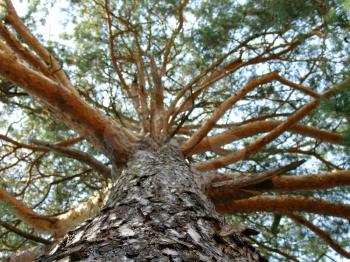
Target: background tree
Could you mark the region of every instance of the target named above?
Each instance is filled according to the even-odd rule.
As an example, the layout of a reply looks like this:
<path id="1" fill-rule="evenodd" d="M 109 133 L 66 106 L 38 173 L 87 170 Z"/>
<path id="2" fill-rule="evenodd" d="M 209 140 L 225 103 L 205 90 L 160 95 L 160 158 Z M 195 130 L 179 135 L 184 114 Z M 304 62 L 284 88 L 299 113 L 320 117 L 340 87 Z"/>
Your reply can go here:
<path id="1" fill-rule="evenodd" d="M 57 43 L 35 31 L 39 23 L 44 23 L 51 2 L 29 1 L 27 15 L 20 19 L 10 1 L 1 2 L 0 47 L 0 74 L 2 143 L 0 169 L 2 209 L 1 216 L 1 249 L 4 257 L 41 243 L 47 244 L 98 211 L 105 202 L 105 193 L 110 190 L 109 185 L 124 168 L 136 150 L 134 145 L 146 139 L 156 151 L 175 137 L 180 145 L 180 150 L 194 169 L 198 170 L 197 182 L 228 223 L 243 223 L 262 232 L 256 238 L 249 237 L 267 257 L 289 260 L 328 261 L 335 251 L 339 256 L 350 257 L 347 250 L 349 241 L 347 220 L 350 216 L 348 185 L 350 181 L 348 142 L 349 119 L 348 96 L 350 83 L 348 70 L 349 50 L 347 1 L 283 1 L 279 0 L 255 1 L 99 1 L 65 1 L 65 23 L 68 29 Z M 236 227 L 218 229 L 216 239 L 238 236 L 245 241 L 246 228 Z M 13 196 L 31 208 L 23 210 L 31 215 L 23 223 L 14 216 L 22 207 Z M 189 227 L 187 234 L 195 239 L 197 234 Z M 167 257 L 177 257 L 173 251 L 166 249 Z M 85 200 L 96 191 L 101 192 L 89 200 Z M 131 170 L 122 172 L 122 178 Z"/>

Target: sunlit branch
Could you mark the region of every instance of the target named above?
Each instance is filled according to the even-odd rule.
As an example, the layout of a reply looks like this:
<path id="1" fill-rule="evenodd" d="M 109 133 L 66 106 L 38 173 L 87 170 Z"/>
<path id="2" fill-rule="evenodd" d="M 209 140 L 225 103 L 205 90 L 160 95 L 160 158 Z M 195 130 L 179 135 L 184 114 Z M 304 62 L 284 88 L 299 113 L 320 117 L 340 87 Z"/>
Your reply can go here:
<path id="1" fill-rule="evenodd" d="M 211 160 L 194 164 L 193 167 L 194 167 L 201 171 L 210 170 L 222 167 L 236 162 L 247 158 L 251 155 L 256 153 L 260 151 L 263 147 L 275 139 L 283 133 L 316 108 L 319 102 L 319 99 L 314 99 L 314 100 L 305 105 L 298 110 L 266 135 L 255 142 L 247 146 L 243 149 L 237 151 L 227 156 L 221 157 Z M 321 95 L 321 97 L 327 97 L 336 94 L 338 91 L 348 87 L 350 84 L 350 79 L 347 79 L 342 82 L 330 88 Z"/>
<path id="2" fill-rule="evenodd" d="M 60 64 L 50 53 L 38 40 L 26 27 L 18 15 L 15 9 L 12 4 L 11 0 L 5 0 L 6 2 L 8 14 L 7 19 L 11 24 L 16 31 L 26 42 L 38 55 L 40 57 L 44 60 L 46 64 L 50 66 L 52 74 L 56 76 L 59 81 L 63 84 L 63 86 L 70 90 L 73 94 L 77 95 L 78 94 L 76 90 L 72 85 L 62 68 Z"/>
<path id="3" fill-rule="evenodd" d="M 276 177 L 272 178 L 270 183 L 263 184 L 257 188 L 260 188 L 267 191 L 280 191 L 284 192 L 301 191 L 320 190 L 333 188 L 343 186 L 350 186 L 350 170 L 340 170 L 334 172 L 323 174 L 310 175 L 298 176 L 286 176 Z"/>
<path id="4" fill-rule="evenodd" d="M 3 23 L 0 23 L 0 34 L 6 42 L 11 49 L 28 63 L 40 71 L 46 76 L 50 78 L 53 78 L 52 74 L 46 64 L 36 56 L 32 54 L 30 50 L 29 50 L 21 44 L 15 36 L 10 33 L 10 32 Z"/>
<path id="5" fill-rule="evenodd" d="M 85 102 L 69 91 L 63 88 L 58 84 L 22 64 L 10 55 L 0 51 L 0 74 L 26 90 L 34 96 L 38 97 L 42 101 L 60 118 L 68 125 L 79 132 L 83 136 L 88 137 L 92 143 L 96 145 L 99 149 L 118 163 L 123 163 L 131 152 L 130 141 L 137 140 L 132 133 L 121 127 L 107 118 L 100 112 L 90 106 Z"/>
<path id="6" fill-rule="evenodd" d="M 295 196 L 286 196 L 281 195 L 277 196 L 259 196 L 241 200 L 233 201 L 225 199 L 221 201 L 215 201 L 215 206 L 218 212 L 227 214 L 228 213 L 249 213 L 261 211 L 268 212 L 284 212 L 282 211 L 291 212 L 296 211 L 313 213 L 322 215 L 339 217 L 347 219 L 350 219 L 350 205 L 331 202 L 326 201 L 314 198 L 310 198 Z"/>
<path id="7" fill-rule="evenodd" d="M 236 93 L 222 103 L 220 105 L 215 111 L 211 117 L 205 122 L 201 128 L 195 132 L 187 142 L 183 145 L 181 149 L 184 155 L 186 155 L 205 137 L 215 124 L 226 112 L 230 108 L 238 101 L 244 97 L 247 93 L 258 86 L 273 81 L 278 74 L 277 70 L 274 72 L 270 73 L 253 80 L 249 81 L 245 86 Z"/>
<path id="8" fill-rule="evenodd" d="M 201 153 L 209 150 L 212 148 L 219 147 L 233 142 L 238 140 L 259 134 L 271 131 L 283 122 L 279 120 L 269 120 L 267 121 L 257 121 L 242 125 L 234 127 L 222 133 L 212 136 L 205 138 L 193 148 L 189 154 Z M 335 144 L 340 144 L 344 141 L 344 136 L 340 134 L 300 124 L 296 124 L 287 129 L 287 131 L 305 136 L 314 138 L 318 140 L 327 142 Z"/>
<path id="9" fill-rule="evenodd" d="M 283 84 L 291 87 L 302 92 L 303 93 L 307 94 L 313 97 L 314 98 L 320 98 L 320 94 L 319 94 L 316 92 L 301 85 L 288 80 L 283 77 L 279 75 L 278 75 L 276 79 L 277 80 Z"/>

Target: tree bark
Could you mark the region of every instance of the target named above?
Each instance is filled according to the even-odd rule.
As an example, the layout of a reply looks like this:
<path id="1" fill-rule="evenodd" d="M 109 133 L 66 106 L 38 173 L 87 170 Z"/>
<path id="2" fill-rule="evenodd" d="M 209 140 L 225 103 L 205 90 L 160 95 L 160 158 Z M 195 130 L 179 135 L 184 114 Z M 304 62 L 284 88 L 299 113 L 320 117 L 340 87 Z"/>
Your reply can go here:
<path id="1" fill-rule="evenodd" d="M 178 147 L 170 143 L 162 147 L 158 147 L 151 143 L 141 142 L 135 146 L 134 154 L 130 157 L 127 166 L 116 180 L 106 205 L 97 216 L 86 221 L 82 225 L 71 231 L 60 241 L 52 246 L 51 250 L 35 261 L 198 261 L 264 261 L 241 233 L 235 233 L 223 236 L 219 234 L 222 224 L 213 206 L 203 194 L 196 182 L 195 173 L 184 160 Z"/>

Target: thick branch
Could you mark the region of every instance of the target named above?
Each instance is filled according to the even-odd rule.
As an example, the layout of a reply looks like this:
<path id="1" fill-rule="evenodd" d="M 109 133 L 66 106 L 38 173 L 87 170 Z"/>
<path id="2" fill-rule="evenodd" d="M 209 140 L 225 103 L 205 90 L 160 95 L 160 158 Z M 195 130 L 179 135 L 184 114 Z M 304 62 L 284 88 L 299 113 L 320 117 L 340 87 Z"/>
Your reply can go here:
<path id="1" fill-rule="evenodd" d="M 5 0 L 6 2 L 8 13 L 7 19 L 12 25 L 16 31 L 26 42 L 51 68 L 52 73 L 56 76 L 63 85 L 76 95 L 78 94 L 75 88 L 73 87 L 65 73 L 62 69 L 62 67 L 60 64 L 50 53 L 26 27 L 18 15 L 15 9 L 12 4 L 11 0 Z"/>
<path id="2" fill-rule="evenodd" d="M 314 100 L 305 105 L 298 110 L 266 135 L 255 142 L 249 145 L 245 148 L 237 151 L 231 154 L 211 160 L 199 163 L 192 165 L 197 169 L 202 171 L 216 169 L 228 165 L 247 158 L 251 155 L 256 153 L 260 151 L 263 147 L 275 139 L 298 122 L 300 120 L 314 109 L 316 108 L 319 102 L 319 99 L 314 99 Z M 350 83 L 350 79 L 347 79 L 342 82 L 330 88 L 321 95 L 321 97 L 327 97 L 336 94 L 338 91 L 349 87 Z"/>
<path id="3" fill-rule="evenodd" d="M 211 160 L 192 165 L 199 170 L 203 171 L 206 170 L 210 170 L 222 167 L 236 162 L 247 158 L 251 155 L 256 153 L 260 151 L 263 147 L 275 139 L 283 133 L 301 119 L 311 111 L 316 108 L 318 104 L 318 100 L 314 100 L 301 108 L 287 119 L 280 124 L 265 136 L 259 139 L 255 142 L 249 145 L 245 148 L 237 151 L 231 154 Z"/>
<path id="4" fill-rule="evenodd" d="M 282 123 L 282 121 L 276 120 L 270 120 L 268 121 L 257 121 L 232 128 L 222 133 L 203 139 L 190 153 L 191 154 L 199 153 L 211 150 L 212 148 L 216 148 L 244 138 L 250 137 L 258 134 L 268 132 L 272 130 Z M 335 144 L 341 144 L 344 139 L 344 136 L 340 134 L 308 126 L 301 124 L 296 124 L 287 129 L 287 131 L 314 138 L 318 140 L 327 142 Z"/>
<path id="5" fill-rule="evenodd" d="M 339 217 L 347 219 L 350 219 L 350 205 L 343 204 L 324 201 L 319 199 L 293 196 L 259 196 L 237 201 L 223 200 L 220 202 L 218 201 L 214 203 L 216 208 L 218 212 L 223 213 L 250 213 L 259 211 L 270 212 L 291 212 L 296 211 L 313 213 L 322 215 Z"/>
<path id="6" fill-rule="evenodd" d="M 182 151 L 185 156 L 190 152 L 192 148 L 198 144 L 208 133 L 212 129 L 215 124 L 226 112 L 230 108 L 238 101 L 243 98 L 246 94 L 254 88 L 258 86 L 269 82 L 275 79 L 279 72 L 275 71 L 275 72 L 270 73 L 256 79 L 249 81 L 247 85 L 241 89 L 236 93 L 226 100 L 219 106 L 211 117 L 211 118 L 206 121 L 203 125 L 182 147 Z"/>
<path id="7" fill-rule="evenodd" d="M 68 125 L 78 131 L 81 135 L 89 138 L 94 145 L 95 145 L 104 153 L 117 163 L 121 164 L 125 163 L 131 151 L 131 147 L 130 142 L 134 139 L 136 140 L 132 134 L 122 127 L 108 119 L 99 111 L 91 107 L 78 97 L 51 80 L 27 67 L 10 55 L 0 51 L 0 75 L 20 86 L 42 101 L 59 117 Z"/>
<path id="8" fill-rule="evenodd" d="M 302 92 L 311 96 L 314 98 L 320 98 L 320 94 L 299 84 L 292 82 L 286 79 L 279 75 L 278 75 L 276 80 L 277 80 L 283 84 L 291 87 Z"/>
<path id="9" fill-rule="evenodd" d="M 350 186 L 350 170 L 343 170 L 341 171 L 336 171 L 336 172 L 319 175 L 291 176 L 286 176 L 274 177 L 269 181 L 260 185 L 256 188 L 257 190 L 270 191 L 280 191 L 285 192 L 318 190 L 327 189 L 333 188 L 341 186 Z"/>
<path id="10" fill-rule="evenodd" d="M 0 23 L 0 34 L 6 42 L 16 54 L 17 54 L 28 63 L 38 70 L 42 72 L 46 77 L 52 78 L 52 75 L 49 69 L 45 63 L 38 57 L 34 55 L 16 39 L 16 37 L 10 33 L 10 32 L 3 23 Z"/>

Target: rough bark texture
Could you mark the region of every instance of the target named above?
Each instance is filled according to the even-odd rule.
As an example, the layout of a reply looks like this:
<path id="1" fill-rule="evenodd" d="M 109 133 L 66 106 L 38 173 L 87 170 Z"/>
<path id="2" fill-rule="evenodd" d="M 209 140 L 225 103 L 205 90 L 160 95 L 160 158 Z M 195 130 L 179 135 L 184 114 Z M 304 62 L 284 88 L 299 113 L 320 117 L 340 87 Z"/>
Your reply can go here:
<path id="1" fill-rule="evenodd" d="M 179 153 L 179 149 L 170 144 L 158 149 L 145 143 L 139 143 L 126 168 L 116 181 L 107 203 L 98 216 L 85 222 L 81 226 L 70 232 L 44 256 L 40 257 L 37 261 L 209 261 L 263 261 L 249 244 L 243 235 L 235 234 L 225 237 L 220 236 L 218 232 L 221 227 L 221 223 L 213 207 L 201 192 L 195 181 L 195 175 Z"/>

